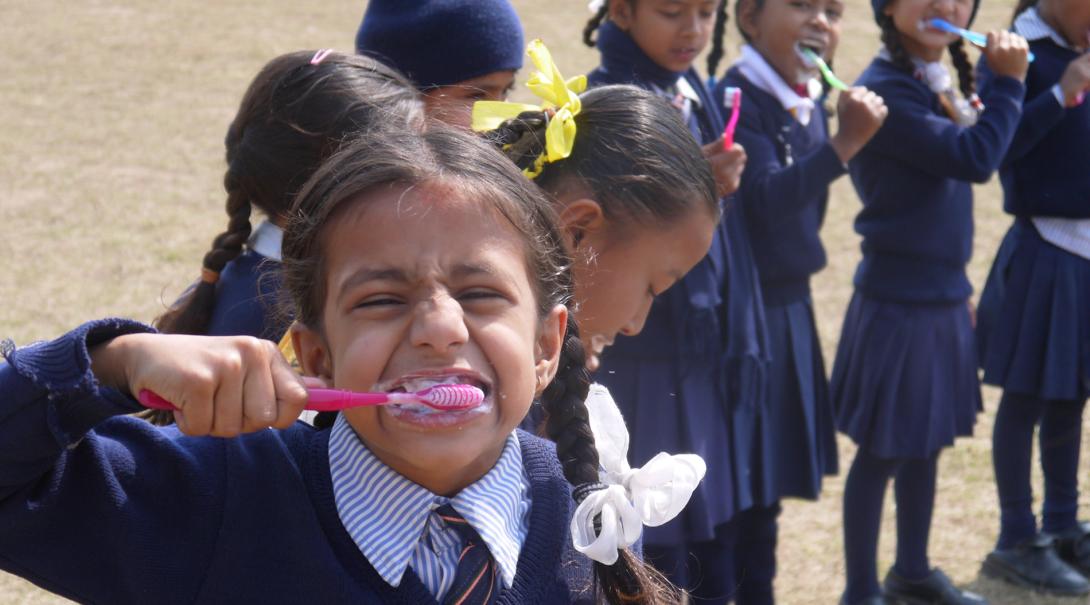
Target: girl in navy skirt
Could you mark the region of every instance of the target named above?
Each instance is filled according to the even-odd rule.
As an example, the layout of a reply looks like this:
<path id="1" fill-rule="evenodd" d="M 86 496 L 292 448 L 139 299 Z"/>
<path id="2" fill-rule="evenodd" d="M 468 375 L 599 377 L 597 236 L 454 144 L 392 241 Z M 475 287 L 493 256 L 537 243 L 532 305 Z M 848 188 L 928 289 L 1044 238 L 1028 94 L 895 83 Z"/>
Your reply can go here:
<path id="1" fill-rule="evenodd" d="M 751 507 L 755 500 L 749 479 L 756 410 L 762 405 L 768 357 L 763 307 L 741 206 L 727 207 L 708 254 L 673 287 L 656 298 L 640 335 L 620 338 L 604 353 L 595 379 L 608 386 L 615 395 L 632 435 L 631 463 L 640 465 L 660 451 L 692 451 L 708 462 L 706 477 L 677 521 L 649 530 L 643 540 L 646 558 L 700 602 L 725 602 L 737 588 L 732 561 L 735 528 L 729 523 L 738 512 Z M 675 106 L 711 161 L 721 196 L 733 192 L 745 158 L 739 145 L 724 151 L 721 136 L 724 126 L 719 109 L 691 64 L 712 38 L 715 44 L 708 58 L 718 62 L 726 19 L 725 1 L 710 2 L 697 0 L 663 3 L 650 0 L 612 0 L 602 3 L 584 30 L 584 41 L 599 48 L 602 63 L 587 76 L 591 86 L 630 83 L 655 92 Z"/>
<path id="2" fill-rule="evenodd" d="M 845 483 L 843 519 L 847 582 L 843 603 L 919 602 L 953 604 L 984 603 L 983 598 L 957 589 L 941 570 L 930 568 L 927 552 L 939 452 L 958 436 L 970 434 L 981 404 L 969 304 L 971 289 L 965 270 L 972 249 L 972 182 L 985 182 L 998 167 L 1019 123 L 1027 62 L 1025 39 L 1008 32 L 990 32 L 984 57 L 996 75 L 975 97 L 972 69 L 960 39 L 922 24 L 936 17 L 966 28 L 978 5 L 972 0 L 871 0 L 885 47 L 857 81 L 884 98 L 890 114 L 877 134 L 849 164 L 852 181 L 864 205 L 854 224 L 861 236 L 863 257 L 854 277 L 856 291 L 847 310 L 831 379 L 832 396 L 838 411 L 838 428 L 856 442 L 858 449 Z M 890 478 L 894 479 L 897 516 L 896 562 L 880 588 L 876 568 L 877 546 L 884 495 Z M 941 60 L 949 48 L 962 95 L 956 95 Z"/>
<path id="3" fill-rule="evenodd" d="M 827 259 L 819 237 L 831 182 L 847 172 L 846 164 L 877 131 L 887 113 L 882 99 L 861 87 L 839 95 L 839 132 L 830 139 L 821 98 L 825 94 L 814 65 L 800 56 L 800 48 L 806 47 L 829 58 L 838 44 L 843 4 L 838 0 L 797 3 L 786 0 L 740 0 L 735 6 L 739 29 L 746 42 L 740 58 L 716 87 L 712 98 L 726 102 L 727 87 L 741 89 L 741 109 L 736 139 L 747 151 L 748 161 L 736 199 L 745 209 L 746 227 L 751 235 L 765 306 L 771 356 L 768 397 L 760 410 L 754 444 L 757 471 L 752 476 L 755 505 L 737 516 L 739 539 L 734 555 L 738 584 L 737 603 L 772 603 L 780 499 L 787 497 L 817 499 L 824 475 L 838 472 L 835 420 L 810 295 L 810 277 L 824 266 Z"/>
<path id="4" fill-rule="evenodd" d="M 1084 150 L 1090 131 L 1090 105 L 1080 102 L 1090 84 L 1090 5 L 1084 2 L 1022 0 L 1015 12 L 1014 31 L 1027 38 L 1036 58 L 1027 74 L 1024 115 L 1000 173 L 1006 211 L 1016 217 L 999 250 L 981 298 L 977 335 L 984 381 L 1003 388 L 993 434 L 993 458 L 1001 511 L 1001 526 L 997 547 L 985 560 L 984 573 L 1057 594 L 1087 594 L 1090 584 L 1082 575 L 1090 573 L 1090 526 L 1077 522 L 1077 481 L 1083 407 L 1090 391 L 1090 187 L 1090 158 Z M 1030 474 L 1033 433 L 1038 422 L 1041 461 L 1045 484 L 1042 531 L 1039 535 L 1033 510 Z M 993 78 L 992 71 L 982 66 L 983 82 Z"/>

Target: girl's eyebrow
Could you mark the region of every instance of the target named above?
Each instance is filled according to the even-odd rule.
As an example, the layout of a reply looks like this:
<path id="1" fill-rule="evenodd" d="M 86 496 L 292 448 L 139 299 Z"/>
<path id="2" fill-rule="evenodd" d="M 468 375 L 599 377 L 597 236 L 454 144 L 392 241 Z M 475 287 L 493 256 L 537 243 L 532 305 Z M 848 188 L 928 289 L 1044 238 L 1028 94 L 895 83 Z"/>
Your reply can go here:
<path id="1" fill-rule="evenodd" d="M 408 274 L 403 270 L 394 268 L 382 268 L 384 269 L 364 267 L 354 272 L 340 282 L 337 289 L 338 297 L 343 296 L 344 293 L 360 285 L 373 281 L 389 281 L 401 283 L 407 283 L 409 280 Z"/>

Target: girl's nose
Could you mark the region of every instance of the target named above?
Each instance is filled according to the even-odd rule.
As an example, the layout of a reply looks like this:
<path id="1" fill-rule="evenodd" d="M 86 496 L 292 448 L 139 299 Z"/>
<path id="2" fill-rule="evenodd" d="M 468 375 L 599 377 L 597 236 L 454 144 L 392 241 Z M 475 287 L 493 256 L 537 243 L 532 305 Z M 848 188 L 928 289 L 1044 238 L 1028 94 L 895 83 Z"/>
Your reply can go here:
<path id="1" fill-rule="evenodd" d="M 414 346 L 430 348 L 439 353 L 447 353 L 466 343 L 468 339 L 468 333 L 462 308 L 458 301 L 444 294 L 429 299 L 418 304 L 415 310 L 410 332 L 410 343 Z"/>
<path id="2" fill-rule="evenodd" d="M 653 300 L 652 298 L 648 297 L 647 301 L 641 305 L 636 314 L 621 328 L 620 332 L 625 335 L 632 336 L 641 332 L 646 322 Z"/>
<path id="3" fill-rule="evenodd" d="M 830 23 L 825 10 L 819 8 L 818 10 L 814 10 L 811 16 L 810 22 L 814 27 L 818 28 L 822 31 L 828 31 L 830 28 Z"/>

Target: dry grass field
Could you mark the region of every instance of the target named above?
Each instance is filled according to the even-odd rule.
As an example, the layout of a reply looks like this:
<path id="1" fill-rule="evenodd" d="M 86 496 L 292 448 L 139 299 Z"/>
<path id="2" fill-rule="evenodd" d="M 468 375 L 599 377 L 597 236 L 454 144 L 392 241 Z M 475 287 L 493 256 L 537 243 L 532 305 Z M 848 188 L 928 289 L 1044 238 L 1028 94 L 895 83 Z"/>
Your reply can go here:
<path id="1" fill-rule="evenodd" d="M 214 234 L 225 225 L 222 203 L 223 135 L 249 80 L 269 58 L 294 49 L 328 47 L 350 50 L 364 2 L 343 0 L 308 3 L 279 0 L 194 1 L 86 0 L 79 2 L 0 0 L 0 121 L 5 131 L 0 138 L 0 338 L 10 337 L 21 344 L 54 336 L 87 319 L 117 314 L 150 321 L 199 273 L 199 260 Z M 1047 599 L 978 577 L 979 562 L 993 545 L 997 530 L 997 507 L 990 460 L 990 429 L 998 394 L 991 388 L 975 435 L 943 454 L 930 550 L 933 561 L 959 582 L 987 595 L 995 605 L 1033 604 L 1068 605 L 1080 600 Z M 840 525 L 841 478 L 830 479 L 820 503 L 788 503 L 782 525 L 778 597 L 785 604 L 834 604 L 844 586 Z M 859 253 L 851 221 L 860 204 L 844 178 L 836 185 L 824 233 L 831 264 L 814 282 L 827 359 L 831 359 Z M 586 0 L 516 1 L 529 36 L 545 38 L 566 75 L 594 66 L 597 55 L 577 41 L 586 15 Z M 847 0 L 848 11 L 836 64 L 843 79 L 853 80 L 878 47 L 877 33 L 866 0 Z M 977 238 L 971 276 L 978 291 L 1009 219 L 1002 215 L 995 182 L 977 189 Z M 38 604 L 66 602 L 15 578 L 0 574 L 0 604 Z M 1006 24 L 1014 0 L 988 0 L 977 21 L 981 29 Z M 888 499 L 879 568 L 892 564 L 893 511 Z M 739 36 L 731 25 L 728 55 L 735 57 Z M 842 441 L 844 467 L 850 462 L 854 447 Z"/>

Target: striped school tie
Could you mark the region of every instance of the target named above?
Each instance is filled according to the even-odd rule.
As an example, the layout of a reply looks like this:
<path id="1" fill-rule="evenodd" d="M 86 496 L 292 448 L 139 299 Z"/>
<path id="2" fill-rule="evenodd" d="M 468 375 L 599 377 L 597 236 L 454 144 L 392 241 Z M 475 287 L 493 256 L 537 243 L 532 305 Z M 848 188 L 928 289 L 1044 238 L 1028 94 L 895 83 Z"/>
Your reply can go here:
<path id="1" fill-rule="evenodd" d="M 496 602 L 499 590 L 495 562 L 491 554 L 479 535 L 460 514 L 456 512 L 449 503 L 438 507 L 435 511 L 444 522 L 458 533 L 464 544 L 459 560 L 454 580 L 443 601 L 443 605 L 487 605 Z"/>

